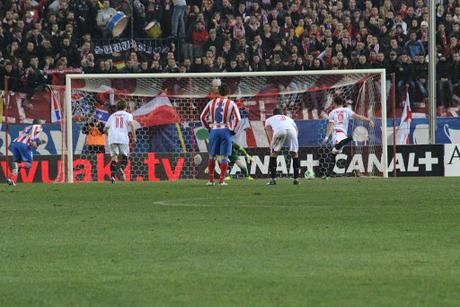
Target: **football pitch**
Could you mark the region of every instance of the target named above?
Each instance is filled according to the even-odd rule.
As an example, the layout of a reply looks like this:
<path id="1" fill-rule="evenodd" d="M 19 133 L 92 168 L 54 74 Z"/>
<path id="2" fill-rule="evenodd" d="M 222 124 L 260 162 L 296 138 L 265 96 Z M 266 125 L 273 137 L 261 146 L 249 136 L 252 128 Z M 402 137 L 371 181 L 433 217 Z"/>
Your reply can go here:
<path id="1" fill-rule="evenodd" d="M 15 187 L 0 186 L 0 306 L 308 306 L 458 306 L 460 300 L 460 178 L 420 178 L 374 179 L 303 180 L 298 187 L 286 180 L 279 180 L 278 186 L 265 186 L 266 181 L 232 181 L 228 187 L 206 187 L 204 181 L 106 184 L 19 184 Z"/>

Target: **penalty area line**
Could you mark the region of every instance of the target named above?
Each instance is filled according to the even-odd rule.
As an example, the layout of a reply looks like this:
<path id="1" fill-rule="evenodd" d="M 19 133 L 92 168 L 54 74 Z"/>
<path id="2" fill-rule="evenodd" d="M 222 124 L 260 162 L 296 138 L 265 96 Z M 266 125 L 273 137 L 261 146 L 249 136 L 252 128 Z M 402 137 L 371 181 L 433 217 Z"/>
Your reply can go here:
<path id="1" fill-rule="evenodd" d="M 297 208 L 316 207 L 314 206 L 300 206 L 278 205 L 229 205 L 207 204 L 195 204 L 186 202 L 182 202 L 178 200 L 174 200 L 176 201 L 157 201 L 152 203 L 155 205 L 165 207 L 199 207 L 220 208 L 224 207 L 229 208 L 227 207 L 241 208 L 293 208 Z"/>

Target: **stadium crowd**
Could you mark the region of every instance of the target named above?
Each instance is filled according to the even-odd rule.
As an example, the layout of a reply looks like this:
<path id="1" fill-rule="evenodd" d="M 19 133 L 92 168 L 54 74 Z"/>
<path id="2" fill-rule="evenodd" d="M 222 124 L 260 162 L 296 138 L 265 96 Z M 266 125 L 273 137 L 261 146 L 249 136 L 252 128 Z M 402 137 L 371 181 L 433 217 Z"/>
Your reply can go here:
<path id="1" fill-rule="evenodd" d="M 30 93 L 37 87 L 47 83 L 63 84 L 62 72 L 81 71 L 85 73 L 132 72 L 229 72 L 374 68 L 386 68 L 388 73 L 395 73 L 400 94 L 407 87 L 422 98 L 427 97 L 427 81 L 428 69 L 426 61 L 428 36 L 428 0 L 195 0 L 0 0 L 0 88 L 3 88 L 3 76 L 10 76 L 10 89 Z M 460 0 L 437 0 L 438 90 L 438 105 L 451 108 L 454 86 L 460 85 Z M 110 17 L 121 10 L 131 21 L 121 36 L 144 41 L 165 39 L 166 48 L 156 48 L 149 54 L 134 45 L 130 50 L 121 52 L 114 50 L 109 54 L 95 52 L 96 46 L 114 41 L 107 27 Z M 144 31 L 148 24 L 151 30 Z"/>

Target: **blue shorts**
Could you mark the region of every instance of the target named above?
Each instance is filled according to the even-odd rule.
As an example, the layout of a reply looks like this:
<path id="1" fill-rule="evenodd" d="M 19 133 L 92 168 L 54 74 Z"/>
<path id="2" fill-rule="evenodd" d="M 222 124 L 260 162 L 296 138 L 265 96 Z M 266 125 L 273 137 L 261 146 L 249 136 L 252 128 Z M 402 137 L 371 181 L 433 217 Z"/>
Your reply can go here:
<path id="1" fill-rule="evenodd" d="M 212 129 L 210 133 L 209 140 L 209 155 L 212 156 L 220 155 L 230 157 L 232 150 L 232 134 L 228 128 L 224 128 L 222 129 Z"/>
<path id="2" fill-rule="evenodd" d="M 15 142 L 11 143 L 10 149 L 13 154 L 13 162 L 19 162 L 17 163 L 23 162 L 32 163 L 33 159 L 33 155 L 32 150 L 28 145 L 20 142 Z"/>

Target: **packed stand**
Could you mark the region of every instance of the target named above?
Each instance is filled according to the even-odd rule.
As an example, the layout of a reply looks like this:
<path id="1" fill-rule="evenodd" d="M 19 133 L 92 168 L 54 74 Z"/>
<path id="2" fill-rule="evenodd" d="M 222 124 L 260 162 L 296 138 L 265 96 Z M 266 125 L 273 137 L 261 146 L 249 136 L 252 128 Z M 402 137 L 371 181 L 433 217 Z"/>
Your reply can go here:
<path id="1" fill-rule="evenodd" d="M 108 1 L 86 0 L 0 0 L 0 88 L 5 75 L 11 76 L 10 89 L 30 94 L 45 84 L 64 84 L 63 72 L 106 73 L 157 72 L 235 72 L 301 70 L 387 68 L 387 73 L 395 73 L 398 95 L 402 96 L 407 87 L 420 103 L 428 96 L 427 86 L 428 14 L 427 0 L 342 0 L 300 0 L 280 1 L 258 0 L 247 1 L 241 0 L 116 0 Z M 438 84 L 438 105 L 451 108 L 454 89 L 460 82 L 460 57 L 458 48 L 460 33 L 460 0 L 448 0 L 437 6 Z M 112 50 L 110 54 L 94 52 L 96 47 L 129 37 L 137 42 L 164 41 L 149 54 L 133 44 L 131 50 L 123 51 Z M 119 37 L 114 38 L 110 23 L 119 10 L 129 22 Z"/>

